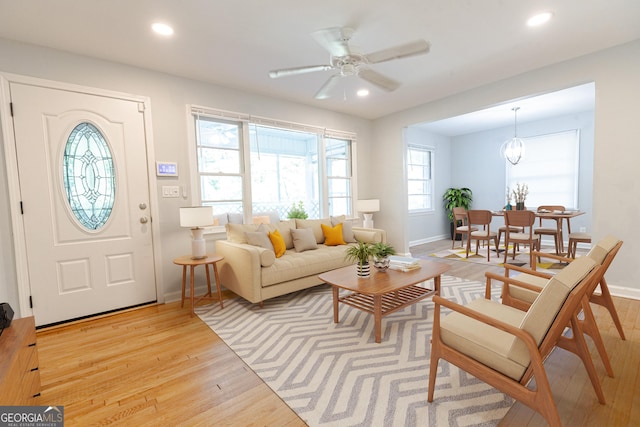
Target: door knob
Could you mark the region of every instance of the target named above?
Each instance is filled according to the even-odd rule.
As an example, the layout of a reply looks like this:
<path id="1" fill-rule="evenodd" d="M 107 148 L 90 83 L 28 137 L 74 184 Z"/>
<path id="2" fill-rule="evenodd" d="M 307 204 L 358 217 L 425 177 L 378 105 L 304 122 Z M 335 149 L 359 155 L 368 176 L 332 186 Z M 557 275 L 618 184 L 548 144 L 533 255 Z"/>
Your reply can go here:
<path id="1" fill-rule="evenodd" d="M 144 216 L 140 218 L 140 223 L 145 224 L 148 222 L 148 218 L 145 216 Z"/>
<path id="2" fill-rule="evenodd" d="M 143 202 L 139 204 L 140 211 L 141 210 L 145 210 L 147 207 L 146 203 Z"/>

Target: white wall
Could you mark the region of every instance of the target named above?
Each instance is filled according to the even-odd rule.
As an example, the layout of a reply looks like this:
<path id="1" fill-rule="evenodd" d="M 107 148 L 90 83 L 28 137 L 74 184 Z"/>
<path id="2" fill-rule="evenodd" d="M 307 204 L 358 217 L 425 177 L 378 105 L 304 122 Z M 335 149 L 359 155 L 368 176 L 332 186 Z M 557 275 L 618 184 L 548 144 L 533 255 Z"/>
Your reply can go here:
<path id="1" fill-rule="evenodd" d="M 353 132 L 358 134 L 358 176 L 370 176 L 369 144 L 371 127 L 370 121 L 341 114 L 214 85 L 54 50 L 0 39 L 0 72 L 16 74 L 150 97 L 155 154 L 157 160 L 179 162 L 179 178 L 159 178 L 156 190 L 159 200 L 159 218 L 153 219 L 160 222 L 161 255 L 165 294 L 176 293 L 180 290 L 181 270 L 170 261 L 175 257 L 190 252 L 190 234 L 178 226 L 178 207 L 191 205 L 191 199 L 161 199 L 161 185 L 179 185 L 189 187 L 189 163 L 188 158 L 186 104 L 193 104 Z M 18 308 L 13 249 L 8 204 L 5 164 L 3 160 L 0 164 L 0 237 L 0 299 L 9 301 L 14 309 Z M 365 179 L 360 179 L 360 195 L 369 196 L 369 182 Z M 213 252 L 213 242 L 209 241 L 208 249 Z"/>
<path id="2" fill-rule="evenodd" d="M 595 241 L 610 233 L 626 241 L 606 276 L 608 282 L 618 294 L 640 298 L 640 284 L 635 279 L 640 276 L 640 265 L 635 258 L 640 240 L 640 229 L 633 227 L 640 202 L 638 195 L 640 176 L 637 172 L 640 149 L 640 104 L 637 99 L 640 92 L 640 40 L 634 42 L 546 67 L 394 114 L 374 121 L 373 135 L 375 151 L 388 153 L 385 164 L 399 167 L 385 167 L 385 173 L 370 177 L 380 186 L 396 187 L 402 185 L 403 177 L 401 159 L 397 147 L 402 147 L 404 128 L 415 123 L 430 122 L 467 113 L 511 100 L 562 89 L 593 81 L 596 87 L 592 224 L 592 234 Z M 385 211 L 377 214 L 377 225 L 386 229 L 388 234 L 396 239 L 393 243 L 408 250 L 409 236 L 405 233 L 407 221 L 403 219 L 401 194 L 386 192 Z"/>
<path id="3" fill-rule="evenodd" d="M 423 145 L 435 149 L 433 171 L 435 184 L 434 193 L 434 210 L 430 212 L 422 212 L 409 215 L 407 224 L 408 242 L 410 246 L 448 238 L 450 233 L 448 229 L 449 221 L 442 214 L 443 209 L 442 194 L 451 186 L 452 174 L 451 165 L 456 162 L 453 160 L 451 138 L 426 131 L 413 125 L 405 130 L 406 139 L 408 143 Z"/>

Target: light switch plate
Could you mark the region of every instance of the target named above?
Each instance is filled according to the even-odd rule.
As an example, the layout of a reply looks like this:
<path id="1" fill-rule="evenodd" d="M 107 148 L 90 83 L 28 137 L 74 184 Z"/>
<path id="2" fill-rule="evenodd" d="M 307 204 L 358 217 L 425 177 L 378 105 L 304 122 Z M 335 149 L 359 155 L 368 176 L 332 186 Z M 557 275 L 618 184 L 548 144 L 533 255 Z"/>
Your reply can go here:
<path id="1" fill-rule="evenodd" d="M 180 187 L 178 186 L 162 186 L 162 197 L 165 198 L 179 198 L 180 196 Z"/>

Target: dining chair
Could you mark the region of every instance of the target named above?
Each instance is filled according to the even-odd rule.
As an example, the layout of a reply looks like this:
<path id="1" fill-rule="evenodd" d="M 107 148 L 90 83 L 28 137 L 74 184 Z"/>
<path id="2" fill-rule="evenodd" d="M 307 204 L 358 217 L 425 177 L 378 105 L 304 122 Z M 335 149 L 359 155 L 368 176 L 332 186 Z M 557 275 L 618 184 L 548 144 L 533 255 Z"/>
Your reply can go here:
<path id="1" fill-rule="evenodd" d="M 566 326 L 570 323 L 576 332 L 575 343 L 592 381 L 595 372 L 580 324 L 575 322 L 573 315 L 585 297 L 587 289 L 595 280 L 600 267 L 592 259 L 581 257 L 550 279 L 526 312 L 493 300 L 478 298 L 464 306 L 435 295 L 433 299 L 435 311 L 434 315 L 427 401 L 433 402 L 439 360 L 443 359 L 512 397 L 540 413 L 551 426 L 561 426 L 561 421 L 544 366 L 544 360 L 555 347 Z M 441 316 L 441 306 L 451 310 L 446 316 Z M 597 392 L 600 403 L 604 401 L 604 395 Z M 529 381 L 535 378 L 535 383 Z"/>
<path id="2" fill-rule="evenodd" d="M 468 225 L 471 230 L 467 237 L 466 254 L 466 258 L 468 258 L 472 240 L 476 240 L 476 255 L 478 255 L 480 241 L 487 241 L 487 261 L 490 262 L 490 241 L 493 240 L 494 242 L 496 252 L 496 256 L 499 256 L 498 245 L 498 239 L 496 231 L 491 231 L 490 227 L 492 219 L 491 211 L 487 210 L 468 210 L 467 215 Z M 477 227 L 474 226 L 482 226 L 482 230 Z M 477 228 L 474 232 L 473 228 Z"/>
<path id="3" fill-rule="evenodd" d="M 499 244 L 502 239 L 502 234 L 506 233 L 507 225 L 503 225 L 498 228 L 498 240 Z M 522 232 L 525 230 L 521 227 L 510 226 L 510 231 L 513 232 Z M 507 247 L 505 243 L 505 251 Z"/>
<path id="4" fill-rule="evenodd" d="M 576 232 L 572 233 L 569 233 L 568 238 L 567 258 L 576 258 L 577 244 L 580 243 L 591 243 L 592 239 L 590 234 L 583 232 Z"/>
<path id="5" fill-rule="evenodd" d="M 530 256 L 530 266 L 535 269 L 535 259 L 533 255 L 533 250 L 539 250 L 540 246 L 540 236 L 533 233 L 533 228 L 535 221 L 535 213 L 527 210 L 512 210 L 510 211 L 505 211 L 504 216 L 505 224 L 506 228 L 505 233 L 505 243 L 504 262 L 506 265 L 509 249 L 509 245 L 513 245 L 513 252 L 512 259 L 515 259 L 516 246 L 520 244 L 525 244 L 529 246 Z M 523 231 L 514 232 L 510 227 L 521 227 Z"/>
<path id="6" fill-rule="evenodd" d="M 452 250 L 454 248 L 456 237 L 459 233 L 461 236 L 461 248 L 465 247 L 464 246 L 464 238 L 466 234 L 467 237 L 471 231 L 478 231 L 478 227 L 472 227 L 468 226 L 467 211 L 464 207 L 454 207 L 452 211 L 454 216 L 453 223 Z"/>
<path id="7" fill-rule="evenodd" d="M 542 237 L 545 235 L 553 237 L 555 246 L 556 254 L 561 255 L 563 247 L 562 236 L 562 225 L 563 219 L 561 218 L 554 219 L 556 227 L 542 227 L 543 218 L 539 216 L 539 223 L 540 227 L 534 229 L 534 233 Z M 537 208 L 537 213 L 547 213 L 557 211 L 563 212 L 566 210 L 564 206 L 560 205 L 542 205 Z M 570 232 L 570 226 L 569 219 L 567 219 L 567 228 L 569 234 Z M 545 220 L 551 220 L 550 218 Z"/>

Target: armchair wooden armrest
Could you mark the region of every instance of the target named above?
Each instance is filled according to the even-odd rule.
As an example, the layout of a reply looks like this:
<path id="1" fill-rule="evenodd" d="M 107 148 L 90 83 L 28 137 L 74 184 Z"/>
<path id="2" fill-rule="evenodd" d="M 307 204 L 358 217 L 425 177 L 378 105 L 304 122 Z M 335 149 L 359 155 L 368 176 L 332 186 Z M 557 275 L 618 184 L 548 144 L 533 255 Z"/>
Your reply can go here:
<path id="1" fill-rule="evenodd" d="M 574 261 L 574 259 L 563 256 L 550 253 L 537 251 L 532 251 L 533 255 L 538 258 L 548 258 L 557 260 L 561 262 L 564 262 L 569 263 L 573 261 Z"/>
<path id="2" fill-rule="evenodd" d="M 519 266 L 507 264 L 504 265 L 505 271 L 505 277 L 509 277 L 510 270 L 518 271 L 517 272 L 545 278 L 550 278 L 552 275 L 532 269 Z"/>
<path id="3" fill-rule="evenodd" d="M 516 286 L 533 291 L 538 293 L 543 289 L 540 287 L 535 285 L 520 281 L 515 277 L 510 277 L 501 275 L 491 272 L 485 272 L 486 282 L 485 299 L 491 299 L 491 285 L 493 279 L 502 282 L 502 292 L 504 297 L 505 289 L 508 294 L 508 285 Z"/>

